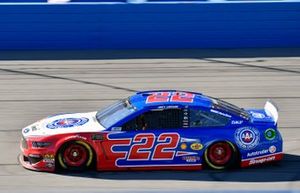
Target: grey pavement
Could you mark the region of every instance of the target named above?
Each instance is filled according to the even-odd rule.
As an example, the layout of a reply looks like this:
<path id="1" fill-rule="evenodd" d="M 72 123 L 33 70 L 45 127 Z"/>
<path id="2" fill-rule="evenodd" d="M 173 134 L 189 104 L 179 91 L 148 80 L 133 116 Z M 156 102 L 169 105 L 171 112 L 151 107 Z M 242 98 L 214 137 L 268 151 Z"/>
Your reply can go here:
<path id="1" fill-rule="evenodd" d="M 246 55 L 242 57 L 187 57 L 181 58 L 169 56 L 148 59 L 141 57 L 122 59 L 87 59 L 69 60 L 65 58 L 61 59 L 41 60 L 0 60 L 0 192 L 125 192 L 209 192 L 263 190 L 293 191 L 300 190 L 300 55 L 256 57 Z M 280 110 L 279 127 L 284 139 L 284 145 L 285 159 L 280 163 L 274 165 L 229 171 L 215 171 L 209 170 L 190 172 L 159 171 L 151 172 L 94 172 L 63 174 L 54 174 L 28 171 L 22 168 L 17 161 L 19 150 L 20 129 L 25 126 L 49 115 L 64 112 L 85 112 L 92 111 L 102 108 L 115 100 L 126 97 L 137 91 L 152 89 L 175 89 L 195 91 L 221 98 L 243 107 L 263 107 L 265 101 L 269 98 L 276 102 Z"/>

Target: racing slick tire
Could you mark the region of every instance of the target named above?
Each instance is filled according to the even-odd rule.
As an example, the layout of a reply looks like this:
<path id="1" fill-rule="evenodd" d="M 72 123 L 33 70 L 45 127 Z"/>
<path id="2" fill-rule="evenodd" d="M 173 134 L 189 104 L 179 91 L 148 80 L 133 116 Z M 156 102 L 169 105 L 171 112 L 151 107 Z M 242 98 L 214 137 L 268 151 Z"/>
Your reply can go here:
<path id="1" fill-rule="evenodd" d="M 92 148 L 86 143 L 82 141 L 72 141 L 64 144 L 59 150 L 57 156 L 58 164 L 61 169 L 65 170 L 78 171 L 82 171 L 87 169 L 91 167 L 93 160 L 93 156 L 94 156 Z"/>
<path id="2" fill-rule="evenodd" d="M 238 161 L 238 152 L 235 146 L 231 143 L 227 141 L 217 141 L 219 142 L 215 142 L 208 147 L 205 151 L 204 156 L 205 164 L 210 168 L 218 170 L 222 170 L 234 167 Z"/>

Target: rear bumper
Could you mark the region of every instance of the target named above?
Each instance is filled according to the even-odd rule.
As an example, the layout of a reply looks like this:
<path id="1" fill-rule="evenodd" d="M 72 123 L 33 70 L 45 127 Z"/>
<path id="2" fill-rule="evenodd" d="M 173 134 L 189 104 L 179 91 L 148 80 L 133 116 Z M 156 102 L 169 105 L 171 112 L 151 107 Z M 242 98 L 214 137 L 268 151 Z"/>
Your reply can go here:
<path id="1" fill-rule="evenodd" d="M 283 153 L 281 152 L 277 153 L 263 156 L 256 157 L 248 159 L 245 159 L 241 161 L 241 167 L 248 167 L 256 165 L 265 164 L 265 163 L 274 162 L 282 160 L 283 156 Z"/>
<path id="2" fill-rule="evenodd" d="M 248 167 L 256 165 L 266 164 L 268 163 L 277 162 L 283 159 L 283 154 L 284 156 L 283 149 L 283 140 L 280 132 L 274 125 L 274 128 L 270 127 L 269 128 L 269 129 L 265 129 L 261 134 L 261 141 L 257 148 L 253 150 L 243 153 L 243 156 L 241 161 L 240 164 L 241 167 Z M 272 136 L 268 137 L 267 138 L 266 131 L 270 129 L 275 131 L 275 135 L 270 135 Z M 251 156 L 251 153 L 255 153 L 253 154 Z"/>

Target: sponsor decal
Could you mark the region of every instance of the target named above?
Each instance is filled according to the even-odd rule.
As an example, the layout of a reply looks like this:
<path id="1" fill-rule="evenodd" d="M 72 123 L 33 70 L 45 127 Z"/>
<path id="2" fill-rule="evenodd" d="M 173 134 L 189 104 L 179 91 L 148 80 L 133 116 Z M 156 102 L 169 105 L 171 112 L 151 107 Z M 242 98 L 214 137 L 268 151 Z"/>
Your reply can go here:
<path id="1" fill-rule="evenodd" d="M 261 155 L 266 154 L 270 151 L 267 149 L 263 149 L 265 150 L 261 150 L 253 152 L 247 153 L 247 157 L 252 157 Z"/>
<path id="2" fill-rule="evenodd" d="M 46 163 L 46 167 L 49 168 L 54 168 L 54 163 Z"/>
<path id="3" fill-rule="evenodd" d="M 43 161 L 44 159 L 44 162 L 50 162 L 54 161 L 54 154 L 45 154 L 44 157 Z"/>
<path id="4" fill-rule="evenodd" d="M 78 135 L 74 135 L 66 137 L 66 139 L 64 140 L 75 139 L 73 138 L 80 139 L 86 140 L 88 138 Z"/>
<path id="5" fill-rule="evenodd" d="M 25 132 L 25 134 L 29 132 L 31 130 L 29 128 L 25 128 L 23 131 L 24 134 Z"/>
<path id="6" fill-rule="evenodd" d="M 268 129 L 264 132 L 264 135 L 267 140 L 271 140 L 275 139 L 276 135 L 276 133 L 275 129 L 270 128 Z"/>
<path id="7" fill-rule="evenodd" d="M 224 113 L 213 109 L 209 110 L 214 113 L 216 113 L 230 118 L 231 116 L 231 115 Z"/>
<path id="8" fill-rule="evenodd" d="M 270 157 L 265 157 L 257 159 L 251 159 L 249 163 L 249 165 L 253 165 L 260 164 L 267 162 L 273 161 L 277 159 L 274 159 L 277 157 L 274 156 L 268 156 Z"/>
<path id="9" fill-rule="evenodd" d="M 180 147 L 182 150 L 186 150 L 187 146 L 187 144 L 186 143 L 182 143 L 180 146 Z"/>
<path id="10" fill-rule="evenodd" d="M 92 140 L 104 140 L 105 139 L 103 134 L 96 134 L 92 135 Z"/>
<path id="11" fill-rule="evenodd" d="M 68 128 L 72 127 L 81 126 L 88 122 L 90 120 L 87 118 L 84 117 L 80 118 L 68 118 L 60 119 L 56 120 L 51 123 L 47 124 L 47 126 L 46 127 L 50 129 L 64 128 Z"/>
<path id="12" fill-rule="evenodd" d="M 263 113 L 253 112 L 251 110 L 250 114 L 255 118 L 261 119 L 266 117 L 265 116 Z"/>
<path id="13" fill-rule="evenodd" d="M 46 163 L 46 167 L 49 168 L 53 168 L 55 164 L 55 158 L 54 154 L 45 154 L 43 159 L 43 163 L 44 161 Z"/>
<path id="14" fill-rule="evenodd" d="M 182 159 L 183 160 L 189 163 L 194 162 L 196 162 L 200 160 L 200 157 L 198 156 L 183 156 Z"/>
<path id="15" fill-rule="evenodd" d="M 169 106 L 158 106 L 157 108 L 158 110 L 165 109 L 177 109 L 180 107 L 176 105 L 171 105 Z M 153 110 L 155 110 L 154 108 Z"/>
<path id="16" fill-rule="evenodd" d="M 112 127 L 112 129 L 110 130 L 115 131 L 121 131 L 122 129 L 122 127 Z"/>
<path id="17" fill-rule="evenodd" d="M 282 152 L 277 152 L 279 153 L 275 153 L 271 155 L 267 155 L 254 158 L 246 159 L 242 160 L 241 165 L 243 167 L 245 167 L 253 165 L 262 164 L 268 162 L 279 160 L 281 160 L 283 156 Z"/>
<path id="18" fill-rule="evenodd" d="M 244 122 L 241 120 L 233 120 L 232 119 L 231 124 L 242 124 Z"/>
<path id="19" fill-rule="evenodd" d="M 181 137 L 180 142 L 199 142 L 199 139 L 186 138 L 182 138 Z"/>
<path id="20" fill-rule="evenodd" d="M 185 142 L 199 142 L 199 139 L 195 139 L 187 138 L 182 137 L 180 140 L 180 142 L 184 143 Z"/>
<path id="21" fill-rule="evenodd" d="M 260 139 L 260 135 L 258 130 L 254 128 L 250 127 L 244 127 L 237 129 L 235 133 L 235 140 L 238 146 L 243 149 L 248 150 L 255 148 L 259 143 Z"/>
<path id="22" fill-rule="evenodd" d="M 188 110 L 189 112 L 188 108 L 184 108 L 183 110 L 184 114 L 183 119 L 183 127 L 189 127 L 189 121 Z"/>
<path id="23" fill-rule="evenodd" d="M 35 125 L 31 127 L 31 129 L 33 132 L 38 130 L 39 128 Z"/>
<path id="24" fill-rule="evenodd" d="M 269 147 L 269 152 L 271 153 L 275 153 L 276 151 L 276 147 L 273 145 Z"/>
<path id="25" fill-rule="evenodd" d="M 193 150 L 201 150 L 203 147 L 204 146 L 200 143 L 194 143 L 190 145 L 190 148 Z"/>

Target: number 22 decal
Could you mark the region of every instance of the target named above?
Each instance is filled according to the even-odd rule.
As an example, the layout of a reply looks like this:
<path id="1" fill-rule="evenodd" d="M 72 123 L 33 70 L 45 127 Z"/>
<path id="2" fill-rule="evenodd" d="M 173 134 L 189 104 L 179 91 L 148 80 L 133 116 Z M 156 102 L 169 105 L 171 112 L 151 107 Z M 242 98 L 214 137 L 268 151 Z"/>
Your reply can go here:
<path id="1" fill-rule="evenodd" d="M 194 99 L 195 95 L 195 94 L 190 93 L 186 92 L 156 92 L 147 97 L 146 102 L 147 103 L 165 102 L 177 102 L 192 103 Z"/>
<path id="2" fill-rule="evenodd" d="M 155 143 L 155 135 L 152 133 L 141 133 L 134 136 L 133 141 L 134 145 L 132 145 L 128 155 L 127 160 L 130 161 L 149 160 L 151 154 L 151 150 L 153 147 Z M 179 142 L 180 137 L 178 133 L 163 133 L 158 136 L 158 137 L 156 141 L 157 143 L 154 148 L 153 155 L 152 153 L 151 160 L 171 160 L 173 159 L 175 154 L 175 150 L 174 150 L 177 146 Z"/>

